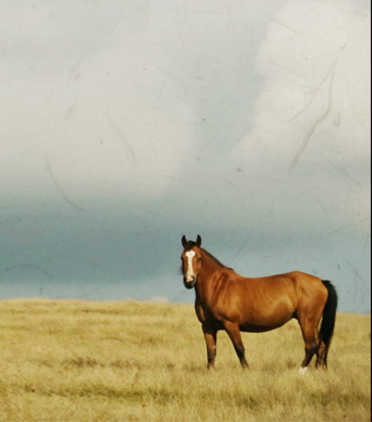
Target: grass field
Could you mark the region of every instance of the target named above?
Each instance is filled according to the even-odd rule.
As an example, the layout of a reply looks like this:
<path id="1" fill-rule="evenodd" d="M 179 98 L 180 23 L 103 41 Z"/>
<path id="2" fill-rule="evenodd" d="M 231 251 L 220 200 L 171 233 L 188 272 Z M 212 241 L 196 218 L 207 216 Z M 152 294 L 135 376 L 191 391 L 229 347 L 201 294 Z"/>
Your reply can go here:
<path id="1" fill-rule="evenodd" d="M 370 316 L 350 314 L 338 314 L 334 339 L 329 354 L 329 372 L 323 372 L 310 368 L 304 376 L 298 370 L 303 357 L 303 344 L 297 321 L 292 321 L 280 329 L 265 334 L 243 334 L 250 371 L 243 371 L 226 334 L 220 331 L 218 338 L 216 370 L 207 372 L 204 340 L 192 306 L 176 304 L 157 304 L 134 302 L 98 302 L 31 300 L 0 301 L 0 420 L 13 422 L 96 421 L 214 421 L 338 421 L 370 421 Z"/>

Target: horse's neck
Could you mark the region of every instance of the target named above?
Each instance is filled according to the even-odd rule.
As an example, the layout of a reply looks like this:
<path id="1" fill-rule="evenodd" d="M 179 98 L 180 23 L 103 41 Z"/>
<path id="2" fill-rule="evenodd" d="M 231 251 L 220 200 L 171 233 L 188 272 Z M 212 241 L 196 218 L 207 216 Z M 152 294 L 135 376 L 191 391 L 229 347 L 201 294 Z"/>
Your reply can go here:
<path id="1" fill-rule="evenodd" d="M 202 267 L 199 274 L 196 289 L 197 295 L 201 298 L 205 299 L 208 295 L 211 288 L 213 288 L 212 284 L 213 282 L 213 276 L 217 271 L 221 271 L 221 265 L 216 262 L 213 258 L 203 251 L 202 252 Z"/>
<path id="2" fill-rule="evenodd" d="M 208 279 L 211 274 L 220 269 L 221 269 L 221 265 L 206 252 L 202 249 L 202 266 L 201 271 Z"/>

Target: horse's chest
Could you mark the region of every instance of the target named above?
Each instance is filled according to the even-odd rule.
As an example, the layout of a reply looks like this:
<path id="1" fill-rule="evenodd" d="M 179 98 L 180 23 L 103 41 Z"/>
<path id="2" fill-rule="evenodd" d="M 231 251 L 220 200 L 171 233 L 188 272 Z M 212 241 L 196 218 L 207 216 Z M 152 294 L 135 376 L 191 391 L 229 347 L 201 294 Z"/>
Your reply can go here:
<path id="1" fill-rule="evenodd" d="M 195 310 L 198 318 L 201 323 L 204 323 L 206 321 L 205 312 L 203 308 L 200 303 L 195 303 Z"/>
<path id="2" fill-rule="evenodd" d="M 216 308 L 211 309 L 207 304 L 198 302 L 196 303 L 195 304 L 195 308 L 197 316 L 200 322 L 209 324 L 218 325 L 220 324 L 223 318 L 220 311 Z"/>

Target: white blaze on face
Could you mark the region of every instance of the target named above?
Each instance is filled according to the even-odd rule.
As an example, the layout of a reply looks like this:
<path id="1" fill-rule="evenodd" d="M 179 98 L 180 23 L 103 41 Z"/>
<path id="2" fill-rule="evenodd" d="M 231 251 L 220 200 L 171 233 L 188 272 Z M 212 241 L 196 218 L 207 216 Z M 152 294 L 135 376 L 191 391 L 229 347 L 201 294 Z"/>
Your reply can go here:
<path id="1" fill-rule="evenodd" d="M 191 251 L 186 252 L 186 254 L 185 254 L 188 260 L 187 270 L 185 276 L 186 280 L 191 282 L 194 277 L 193 263 L 192 262 L 194 255 L 195 257 L 195 252 L 191 250 Z"/>

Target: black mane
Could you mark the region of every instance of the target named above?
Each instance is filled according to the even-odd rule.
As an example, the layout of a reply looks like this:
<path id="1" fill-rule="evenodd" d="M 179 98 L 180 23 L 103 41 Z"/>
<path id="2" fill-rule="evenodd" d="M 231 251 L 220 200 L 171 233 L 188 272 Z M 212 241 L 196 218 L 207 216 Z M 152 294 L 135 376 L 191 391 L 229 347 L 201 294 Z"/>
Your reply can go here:
<path id="1" fill-rule="evenodd" d="M 223 264 L 215 257 L 209 252 L 206 250 L 202 248 L 201 249 L 202 251 L 217 264 L 221 267 L 224 268 L 228 268 Z"/>

